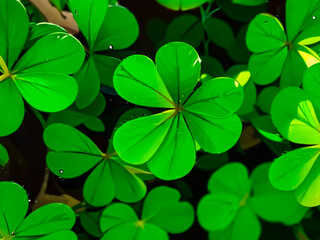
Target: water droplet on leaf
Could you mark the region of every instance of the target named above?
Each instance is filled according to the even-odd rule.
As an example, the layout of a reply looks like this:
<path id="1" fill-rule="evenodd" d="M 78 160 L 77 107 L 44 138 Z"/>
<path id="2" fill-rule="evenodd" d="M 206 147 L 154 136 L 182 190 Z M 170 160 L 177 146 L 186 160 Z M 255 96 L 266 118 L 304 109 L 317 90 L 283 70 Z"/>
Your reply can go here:
<path id="1" fill-rule="evenodd" d="M 79 14 L 77 10 L 75 10 L 75 15 L 78 16 L 78 14 Z"/>
<path id="2" fill-rule="evenodd" d="M 316 19 L 316 16 L 313 16 L 312 18 L 313 20 Z"/>
<path id="3" fill-rule="evenodd" d="M 60 171 L 59 169 L 59 173 L 62 174 L 65 172 L 61 169 Z"/>
<path id="4" fill-rule="evenodd" d="M 108 48 L 110 50 L 114 49 L 113 48 L 113 45 L 109 45 Z"/>

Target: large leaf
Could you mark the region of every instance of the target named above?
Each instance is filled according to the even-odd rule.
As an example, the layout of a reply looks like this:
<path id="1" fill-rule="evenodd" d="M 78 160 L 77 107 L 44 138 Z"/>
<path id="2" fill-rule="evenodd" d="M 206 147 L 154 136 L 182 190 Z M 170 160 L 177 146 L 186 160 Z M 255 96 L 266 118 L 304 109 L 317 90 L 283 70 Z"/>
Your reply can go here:
<path id="1" fill-rule="evenodd" d="M 204 83 L 201 87 L 196 90 L 184 105 L 184 109 L 189 112 L 190 112 L 207 117 L 215 117 L 220 118 L 229 116 L 233 113 L 237 111 L 240 107 L 243 101 L 243 90 L 241 85 L 236 81 L 230 78 L 215 78 Z"/>
<path id="2" fill-rule="evenodd" d="M 76 81 L 71 77 L 66 75 L 54 73 L 32 73 L 28 72 L 30 73 L 18 74 L 15 78 L 15 82 L 20 92 L 26 101 L 33 107 L 41 111 L 48 112 L 55 112 L 63 110 L 70 106 L 74 101 L 77 95 L 78 87 Z"/>
<path id="3" fill-rule="evenodd" d="M 69 5 L 75 19 L 81 31 L 86 38 L 90 47 L 93 47 L 94 45 L 102 24 L 107 12 L 109 1 L 105 0 L 101 1 L 102 0 L 70 0 Z"/>
<path id="4" fill-rule="evenodd" d="M 52 33 L 42 38 L 33 45 L 22 57 L 15 66 L 13 70 L 20 74 L 20 73 L 43 72 L 49 72 L 69 74 L 75 73 L 81 66 L 84 60 L 85 55 L 84 50 L 80 42 L 75 38 L 71 35 L 64 33 Z"/>
<path id="5" fill-rule="evenodd" d="M 92 47 L 94 51 L 110 50 L 115 49 L 123 49 L 128 47 L 133 44 L 136 40 L 139 34 L 139 27 L 136 19 L 134 15 L 127 9 L 118 5 L 110 6 L 101 26 L 100 32 L 97 37 L 95 45 Z"/>
<path id="6" fill-rule="evenodd" d="M 275 50 L 285 46 L 286 42 L 286 36 L 283 27 L 278 19 L 269 14 L 259 14 L 251 21 L 248 28 L 247 37 L 247 45 L 250 51 L 257 53 L 261 53 L 266 51 Z"/>
<path id="7" fill-rule="evenodd" d="M 172 97 L 173 101 L 177 104 L 183 104 L 187 98 L 193 90 L 199 78 L 200 74 L 200 59 L 195 49 L 189 45 L 184 43 L 175 42 L 164 45 L 157 52 L 155 61 L 158 72 Z"/>
<path id="8" fill-rule="evenodd" d="M 24 46 L 26 40 L 28 35 L 29 25 L 29 21 L 27 12 L 23 6 L 20 1 L 14 0 L 2 0 L 0 3 L 0 55 L 6 63 L 10 70 L 17 59 Z"/>
<path id="9" fill-rule="evenodd" d="M 25 109 L 24 108 L 24 103 L 21 95 L 17 87 L 14 83 L 14 81 L 10 79 L 6 79 L 6 80 L 0 83 L 0 100 L 2 104 L 0 104 L 0 112 L 1 116 L 6 116 L 4 117 L 0 117 L 0 136 L 5 136 L 10 134 L 17 130 L 23 121 Z"/>
<path id="10" fill-rule="evenodd" d="M 115 89 L 120 96 L 125 99 L 135 104 L 152 107 L 159 107 L 170 108 L 174 107 L 173 99 L 172 98 L 160 76 L 152 60 L 144 56 L 138 55 L 134 55 L 127 58 L 120 63 L 116 70 L 114 74 L 114 85 Z M 132 89 L 136 89 L 133 93 Z"/>
<path id="11" fill-rule="evenodd" d="M 9 237 L 13 234 L 21 222 L 24 218 L 27 212 L 28 208 L 28 196 L 25 190 L 21 186 L 17 184 L 12 182 L 2 181 L 0 184 L 0 196 L 1 194 L 0 203 L 0 208 L 1 212 L 0 217 L 0 237 L 4 238 Z"/>
<path id="12" fill-rule="evenodd" d="M 310 100 L 304 91 L 298 88 L 293 87 L 289 87 L 284 89 L 275 97 L 271 108 L 271 112 L 272 120 L 275 126 L 282 136 L 291 141 L 296 143 L 305 144 L 315 144 L 320 143 L 320 124 L 316 115 L 316 113 Z"/>
<path id="13" fill-rule="evenodd" d="M 49 204 L 42 207 L 31 213 L 18 227 L 15 232 L 15 236 L 19 237 L 23 237 L 36 236 L 46 235 L 63 230 L 70 230 L 73 226 L 75 222 L 75 215 L 71 208 L 66 205 L 57 203 L 52 203 L 54 204 Z"/>

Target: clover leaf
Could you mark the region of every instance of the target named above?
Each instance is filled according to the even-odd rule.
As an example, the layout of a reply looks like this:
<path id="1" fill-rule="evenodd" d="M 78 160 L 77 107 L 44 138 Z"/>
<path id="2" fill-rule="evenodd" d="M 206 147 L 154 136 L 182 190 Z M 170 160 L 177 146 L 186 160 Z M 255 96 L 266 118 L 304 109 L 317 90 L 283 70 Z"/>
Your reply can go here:
<path id="1" fill-rule="evenodd" d="M 275 126 L 282 136 L 292 142 L 300 144 L 311 145 L 306 147 L 299 148 L 289 152 L 281 156 L 274 161 L 270 170 L 270 182 L 277 188 L 286 191 L 294 191 L 298 202 L 305 206 L 316 206 L 320 205 L 320 199 L 317 193 L 320 184 L 318 171 L 319 167 L 319 163 L 318 159 L 320 152 L 320 130 L 319 115 L 320 105 L 317 97 L 318 93 L 317 90 L 320 83 L 319 75 L 320 69 L 320 64 L 316 64 L 308 69 L 304 75 L 303 86 L 304 90 L 294 87 L 290 87 L 282 90 L 275 98 L 272 104 L 271 111 L 272 120 Z"/>
<path id="2" fill-rule="evenodd" d="M 25 190 L 19 185 L 15 183 L 2 181 L 4 182 L 0 182 L 0 194 L 1 192 L 0 208 L 2 213 L 0 216 L 0 238 L 8 240 L 11 239 L 35 239 L 52 240 L 56 239 L 69 240 L 77 240 L 76 234 L 69 230 L 73 227 L 75 221 L 75 215 L 71 208 L 64 204 L 56 203 L 46 205 L 34 211 L 25 218 L 28 208 L 28 196 Z"/>
<path id="3" fill-rule="evenodd" d="M 26 42 L 29 29 L 29 23 L 28 16 L 24 8 L 20 2 L 15 0 L 5 0 L 0 3 L 1 14 L 0 19 L 0 99 L 2 103 L 0 107 L 0 113 L 6 118 L 0 118 L 0 136 L 4 136 L 12 133 L 20 126 L 24 116 L 24 107 L 23 98 L 33 107 L 41 111 L 50 112 L 54 112 L 62 110 L 66 108 L 75 100 L 78 90 L 76 81 L 71 77 L 67 75 L 76 72 L 82 64 L 84 57 L 84 52 L 80 43 L 72 36 L 63 32 L 49 34 L 37 41 L 18 59 Z"/>
<path id="4" fill-rule="evenodd" d="M 257 216 L 267 221 L 284 223 L 288 225 L 295 224 L 301 220 L 308 209 L 302 206 L 296 202 L 293 194 L 289 192 L 280 191 L 274 188 L 269 181 L 268 174 L 270 163 L 266 163 L 259 166 L 253 171 L 251 178 L 249 178 L 247 169 L 243 164 L 237 163 L 230 163 L 221 168 L 211 175 L 208 184 L 209 194 L 205 195 L 200 201 L 198 207 L 197 214 L 200 225 L 205 229 L 209 231 L 209 239 L 227 239 L 234 240 L 247 239 L 254 240 L 259 238 L 261 231 L 260 223 Z"/>
<path id="5" fill-rule="evenodd" d="M 196 8 L 207 2 L 211 2 L 211 0 L 157 0 L 157 2 L 163 6 L 176 11 L 180 10 L 184 11 Z"/>
<path id="6" fill-rule="evenodd" d="M 308 46 L 320 41 L 319 24 L 320 5 L 316 1 L 310 0 L 302 2 L 298 0 L 288 0 L 286 3 L 286 34 L 282 25 L 277 18 L 269 14 L 259 14 L 250 23 L 247 34 L 247 47 L 254 53 L 251 57 L 249 63 L 249 69 L 252 74 L 254 82 L 263 86 L 274 81 L 281 75 L 280 86 L 281 88 L 289 86 L 300 86 L 302 79 L 302 75 L 305 69 L 320 61 L 320 57 Z"/>
<path id="7" fill-rule="evenodd" d="M 97 96 L 100 89 L 100 83 L 113 88 L 112 78 L 114 70 L 121 60 L 109 56 L 103 55 L 100 51 L 106 51 L 122 49 L 129 47 L 138 38 L 139 29 L 137 21 L 132 13 L 124 7 L 117 5 L 112 5 L 108 6 L 109 0 L 69 0 L 69 6 L 78 25 L 82 33 L 87 40 L 88 48 L 87 52 L 88 56 L 81 69 L 75 75 L 79 85 L 79 93 L 77 97 L 76 102 L 78 108 L 85 108 L 94 101 Z"/>
<path id="8" fill-rule="evenodd" d="M 47 121 L 48 125 L 55 123 L 64 123 L 68 125 L 73 127 L 77 127 L 78 125 L 83 124 L 88 128 L 93 131 L 97 131 L 102 132 L 106 129 L 102 121 L 97 117 L 104 111 L 106 104 L 103 94 L 99 93 L 96 99 L 87 107 L 82 109 L 78 109 L 75 104 L 74 104 L 67 109 L 60 112 L 55 113 L 51 113 Z"/>
<path id="9" fill-rule="evenodd" d="M 47 146 L 54 151 L 48 153 L 47 158 L 47 164 L 50 170 L 56 175 L 63 178 L 74 178 L 92 170 L 84 185 L 83 191 L 84 199 L 90 204 L 94 206 L 103 206 L 111 202 L 114 197 L 125 202 L 134 202 L 143 198 L 146 192 L 146 187 L 143 181 L 129 171 L 126 167 L 120 163 L 116 152 L 112 152 L 102 153 L 96 145 L 86 136 L 76 129 L 64 124 L 56 123 L 47 127 L 44 132 L 44 140 Z"/>
<path id="10" fill-rule="evenodd" d="M 222 153 L 231 148 L 237 141 L 240 135 L 242 125 L 240 120 L 234 113 L 241 105 L 243 98 L 242 87 L 234 80 L 230 78 L 216 78 L 206 82 L 194 92 L 193 91 L 198 81 L 200 73 L 200 60 L 196 51 L 189 44 L 174 42 L 161 47 L 156 54 L 156 66 L 148 57 L 140 55 L 133 55 L 125 59 L 117 68 L 114 75 L 114 86 L 118 94 L 126 100 L 135 104 L 150 107 L 155 107 L 169 109 L 157 114 L 136 119 L 123 124 L 115 133 L 114 140 L 114 146 L 116 151 L 123 160 L 132 164 L 142 164 L 146 162 L 152 173 L 159 178 L 169 180 L 176 179 L 186 175 L 193 168 L 195 161 L 195 140 L 206 151 L 213 153 Z"/>
<path id="11" fill-rule="evenodd" d="M 186 202 L 179 202 L 180 194 L 177 190 L 167 187 L 161 186 L 152 190 L 147 196 L 144 201 L 141 217 L 140 219 L 131 207 L 122 203 L 114 203 L 110 205 L 103 211 L 100 222 L 101 230 L 105 233 L 101 240 L 130 240 L 134 239 L 139 240 L 151 239 L 164 240 L 169 239 L 168 233 L 175 234 L 181 233 L 190 228 L 194 220 L 194 210 L 190 203 Z"/>

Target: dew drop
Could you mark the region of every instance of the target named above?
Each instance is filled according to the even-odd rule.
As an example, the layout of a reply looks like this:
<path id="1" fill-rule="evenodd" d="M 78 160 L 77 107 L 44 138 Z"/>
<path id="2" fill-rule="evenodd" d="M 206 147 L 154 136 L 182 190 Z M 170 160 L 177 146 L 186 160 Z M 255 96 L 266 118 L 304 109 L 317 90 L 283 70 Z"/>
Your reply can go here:
<path id="1" fill-rule="evenodd" d="M 79 14 L 77 10 L 75 10 L 75 15 L 78 16 L 78 14 Z"/>
<path id="2" fill-rule="evenodd" d="M 180 96 L 183 98 L 186 96 L 184 95 Z"/>
<path id="3" fill-rule="evenodd" d="M 60 171 L 59 169 L 59 173 L 62 174 L 65 172 L 61 169 Z"/>
<path id="4" fill-rule="evenodd" d="M 110 102 L 112 102 L 112 99 L 109 99 Z"/>
<path id="5" fill-rule="evenodd" d="M 113 48 L 113 45 L 109 45 L 108 48 L 110 50 L 114 49 Z"/>
<path id="6" fill-rule="evenodd" d="M 316 18 L 316 16 L 313 16 L 312 19 L 315 20 Z"/>
<path id="7" fill-rule="evenodd" d="M 29 204 L 31 201 L 31 199 L 28 199 Z"/>
<path id="8" fill-rule="evenodd" d="M 61 36 L 57 36 L 58 40 L 60 37 Z"/>
<path id="9" fill-rule="evenodd" d="M 267 24 L 267 21 L 265 21 L 264 24 Z"/>

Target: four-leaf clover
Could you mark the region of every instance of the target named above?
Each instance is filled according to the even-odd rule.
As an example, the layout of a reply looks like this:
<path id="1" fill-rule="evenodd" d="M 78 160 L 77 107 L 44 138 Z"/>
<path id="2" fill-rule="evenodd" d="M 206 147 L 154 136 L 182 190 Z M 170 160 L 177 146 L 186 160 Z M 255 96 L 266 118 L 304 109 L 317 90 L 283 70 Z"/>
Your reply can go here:
<path id="1" fill-rule="evenodd" d="M 123 160 L 132 164 L 142 164 L 146 162 L 149 168 L 154 175 L 162 179 L 169 180 L 180 178 L 190 172 L 195 162 L 195 141 L 206 151 L 213 153 L 221 153 L 230 149 L 237 141 L 241 133 L 242 125 L 239 117 L 234 114 L 242 104 L 243 98 L 243 90 L 240 84 L 231 78 L 217 78 L 207 81 L 194 91 L 199 79 L 200 71 L 200 59 L 196 51 L 189 44 L 174 42 L 161 46 L 156 55 L 156 65 L 148 57 L 140 55 L 133 55 L 125 59 L 117 68 L 114 75 L 114 87 L 118 94 L 126 100 L 138 105 L 168 109 L 160 113 L 140 118 L 127 122 L 117 129 L 114 136 L 114 146 L 116 151 Z"/>

